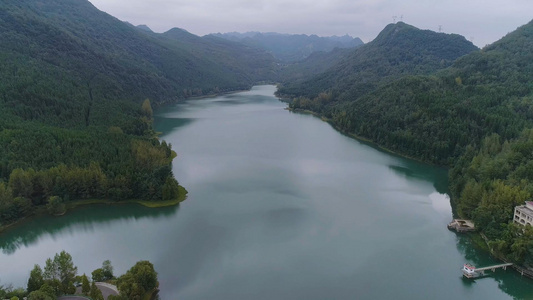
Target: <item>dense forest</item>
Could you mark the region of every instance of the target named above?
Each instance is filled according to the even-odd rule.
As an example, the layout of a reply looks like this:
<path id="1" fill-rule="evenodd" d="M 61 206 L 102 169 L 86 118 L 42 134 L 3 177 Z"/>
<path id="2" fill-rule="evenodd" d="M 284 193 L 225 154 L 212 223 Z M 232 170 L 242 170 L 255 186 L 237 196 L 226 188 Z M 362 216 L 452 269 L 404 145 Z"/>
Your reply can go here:
<path id="1" fill-rule="evenodd" d="M 322 51 L 315 52 L 308 56 L 306 59 L 289 64 L 284 64 L 280 71 L 280 82 L 295 84 L 307 80 L 311 76 L 318 75 L 323 73 L 333 66 L 336 65 L 340 62 L 354 50 L 351 48 L 336 48 L 333 50 L 328 52 Z"/>
<path id="2" fill-rule="evenodd" d="M 334 101 L 352 101 L 382 86 L 406 75 L 426 75 L 451 65 L 455 59 L 478 49 L 473 44 L 460 35 L 437 33 L 427 30 L 421 30 L 399 21 L 399 23 L 387 25 L 373 41 L 354 50 L 344 53 L 343 57 L 336 59 L 335 64 L 325 71 L 317 75 L 309 74 L 306 80 L 285 82 L 280 86 L 278 94 L 287 97 L 303 97 L 314 99 L 321 93 L 331 93 Z M 321 107 L 313 107 L 314 112 Z"/>
<path id="3" fill-rule="evenodd" d="M 459 216 L 472 219 L 488 239 L 493 252 L 512 261 L 533 266 L 533 245 L 530 227 L 525 231 L 512 223 L 513 208 L 532 197 L 531 169 L 533 106 L 533 22 L 519 28 L 493 44 L 477 51 L 467 46 L 465 39 L 453 35 L 444 40 L 444 35 L 435 33 L 428 35 L 435 38 L 423 41 L 419 31 L 415 38 L 416 30 L 402 23 L 390 25 L 372 42 L 354 51 L 351 56 L 322 74 L 296 84 L 286 83 L 279 90 L 279 94 L 292 98 L 290 106 L 293 110 L 306 109 L 325 117 L 336 127 L 345 132 L 371 140 L 384 147 L 424 161 L 450 167 L 450 187 L 452 198 Z M 387 51 L 372 59 L 360 59 L 374 43 Z M 403 30 L 410 30 L 400 41 L 393 38 Z M 400 54 L 406 47 L 411 50 L 406 54 Z M 441 62 L 435 54 L 443 55 Z M 421 43 L 426 47 L 415 47 Z M 434 54 L 427 56 L 433 48 Z"/>
<path id="4" fill-rule="evenodd" d="M 61 214 L 70 201 L 96 198 L 117 200 L 138 199 L 154 201 L 176 199 L 179 195 L 178 183 L 173 177 L 171 163 L 176 154 L 167 143 L 159 141 L 152 127 L 152 107 L 178 99 L 250 88 L 257 81 L 276 81 L 278 74 L 278 66 L 275 59 L 265 51 L 234 42 L 214 37 L 200 38 L 177 28 L 161 35 L 137 28 L 98 10 L 87 0 L 48 0 L 44 1 L 23 0 L 0 2 L 0 161 L 0 228 L 36 211 L 37 207 L 46 207 L 51 214 Z"/>
<path id="5" fill-rule="evenodd" d="M 498 134 L 492 134 L 484 139 L 479 150 L 470 147 L 464 155 L 453 166 L 450 172 L 451 192 L 459 214 L 473 220 L 478 228 L 483 231 L 486 236 L 490 241 L 488 246 L 498 255 L 518 263 L 533 266 L 533 228 L 527 225 L 525 229 L 521 225 L 510 223 L 514 213 L 514 207 L 530 200 L 533 193 L 533 129 L 523 129 L 519 137 L 510 141 L 502 139 Z"/>

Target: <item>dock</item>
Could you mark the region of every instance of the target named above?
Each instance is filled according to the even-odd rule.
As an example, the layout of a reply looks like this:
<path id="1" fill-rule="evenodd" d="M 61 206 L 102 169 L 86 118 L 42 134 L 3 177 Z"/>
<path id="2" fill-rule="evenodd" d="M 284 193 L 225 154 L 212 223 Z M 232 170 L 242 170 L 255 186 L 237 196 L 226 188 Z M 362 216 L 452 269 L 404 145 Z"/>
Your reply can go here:
<path id="1" fill-rule="evenodd" d="M 473 222 L 471 220 L 459 219 L 453 219 L 447 226 L 449 230 L 454 230 L 461 233 L 464 232 L 468 232 L 475 231 L 476 229 Z"/>
<path id="2" fill-rule="evenodd" d="M 500 268 L 504 270 L 508 267 L 514 265 L 511 263 L 503 263 L 505 264 L 501 264 L 484 267 L 476 268 L 475 266 L 468 264 L 464 264 L 463 268 L 461 269 L 464 277 L 469 278 L 476 278 L 485 275 L 485 271 L 489 270 L 493 272 Z"/>

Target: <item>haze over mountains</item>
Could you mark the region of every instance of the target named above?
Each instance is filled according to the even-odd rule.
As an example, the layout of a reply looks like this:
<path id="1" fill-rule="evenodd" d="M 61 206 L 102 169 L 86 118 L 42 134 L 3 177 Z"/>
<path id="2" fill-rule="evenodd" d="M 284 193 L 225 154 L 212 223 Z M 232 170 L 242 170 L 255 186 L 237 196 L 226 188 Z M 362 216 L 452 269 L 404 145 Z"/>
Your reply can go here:
<path id="1" fill-rule="evenodd" d="M 306 58 L 314 52 L 329 52 L 336 48 L 354 48 L 362 45 L 363 43 L 358 37 L 354 38 L 348 35 L 340 36 L 320 37 L 316 35 L 311 35 L 299 34 L 301 35 L 290 34 L 251 32 L 241 33 L 233 32 L 231 33 L 224 33 L 210 34 L 212 35 L 238 42 L 265 50 L 281 61 L 286 62 L 293 62 L 302 60 Z"/>

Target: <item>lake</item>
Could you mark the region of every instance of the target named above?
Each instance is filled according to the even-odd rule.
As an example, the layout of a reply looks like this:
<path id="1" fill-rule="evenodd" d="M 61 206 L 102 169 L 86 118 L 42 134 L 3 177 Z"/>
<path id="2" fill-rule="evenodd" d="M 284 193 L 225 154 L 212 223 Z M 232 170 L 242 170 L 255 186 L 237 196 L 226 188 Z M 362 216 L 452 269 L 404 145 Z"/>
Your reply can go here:
<path id="1" fill-rule="evenodd" d="M 89 274 L 109 258 L 119 275 L 140 260 L 151 260 L 159 274 L 161 299 L 467 299 L 533 299 L 533 282 L 510 270 L 499 270 L 494 275 L 473 281 L 462 279 L 460 269 L 466 261 L 480 267 L 496 263 L 488 254 L 474 247 L 468 237 L 447 230 L 446 225 L 453 217 L 447 193 L 447 170 L 393 155 L 339 133 L 328 124 L 315 117 L 285 110 L 286 105 L 274 97 L 275 86 L 256 86 L 250 91 L 203 99 L 190 100 L 159 109 L 155 117 L 156 128 L 178 154 L 173 167 L 175 176 L 189 191 L 189 198 L 178 207 L 153 209 L 135 205 L 95 205 L 79 208 L 62 217 L 41 216 L 33 218 L 0 235 L 0 284 L 24 285 L 34 264 L 44 265 L 45 259 L 63 250 L 71 253 L 80 273 Z"/>

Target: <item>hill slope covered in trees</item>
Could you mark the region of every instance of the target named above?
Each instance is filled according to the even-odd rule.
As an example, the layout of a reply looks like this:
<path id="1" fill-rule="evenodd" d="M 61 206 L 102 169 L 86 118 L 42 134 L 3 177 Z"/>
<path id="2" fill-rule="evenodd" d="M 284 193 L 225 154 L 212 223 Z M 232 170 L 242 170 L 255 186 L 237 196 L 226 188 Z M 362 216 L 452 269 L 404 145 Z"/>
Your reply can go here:
<path id="1" fill-rule="evenodd" d="M 376 89 L 380 85 L 390 82 L 404 75 L 416 75 L 429 74 L 451 65 L 455 59 L 478 49 L 470 42 L 458 35 L 438 33 L 427 30 L 421 30 L 402 22 L 398 22 L 385 27 L 373 41 L 347 53 L 332 66 L 321 74 L 312 76 L 301 82 L 284 82 L 278 93 L 290 97 L 304 96 L 302 97 L 313 98 L 324 92 L 331 93 L 335 101 L 352 101 L 365 94 Z"/>
<path id="2" fill-rule="evenodd" d="M 0 126 L 0 227 L 32 212 L 36 206 L 49 205 L 51 212 L 58 213 L 66 201 L 89 198 L 134 199 L 160 200 L 177 198 L 178 185 L 171 172 L 171 161 L 176 155 L 167 144 L 158 140 L 152 129 L 152 105 L 187 97 L 248 88 L 258 80 L 274 81 L 277 75 L 275 59 L 267 53 L 234 42 L 188 35 L 158 34 L 134 27 L 98 10 L 86 0 L 23 0 L 0 2 Z M 237 60 L 238 55 L 247 58 Z"/>

